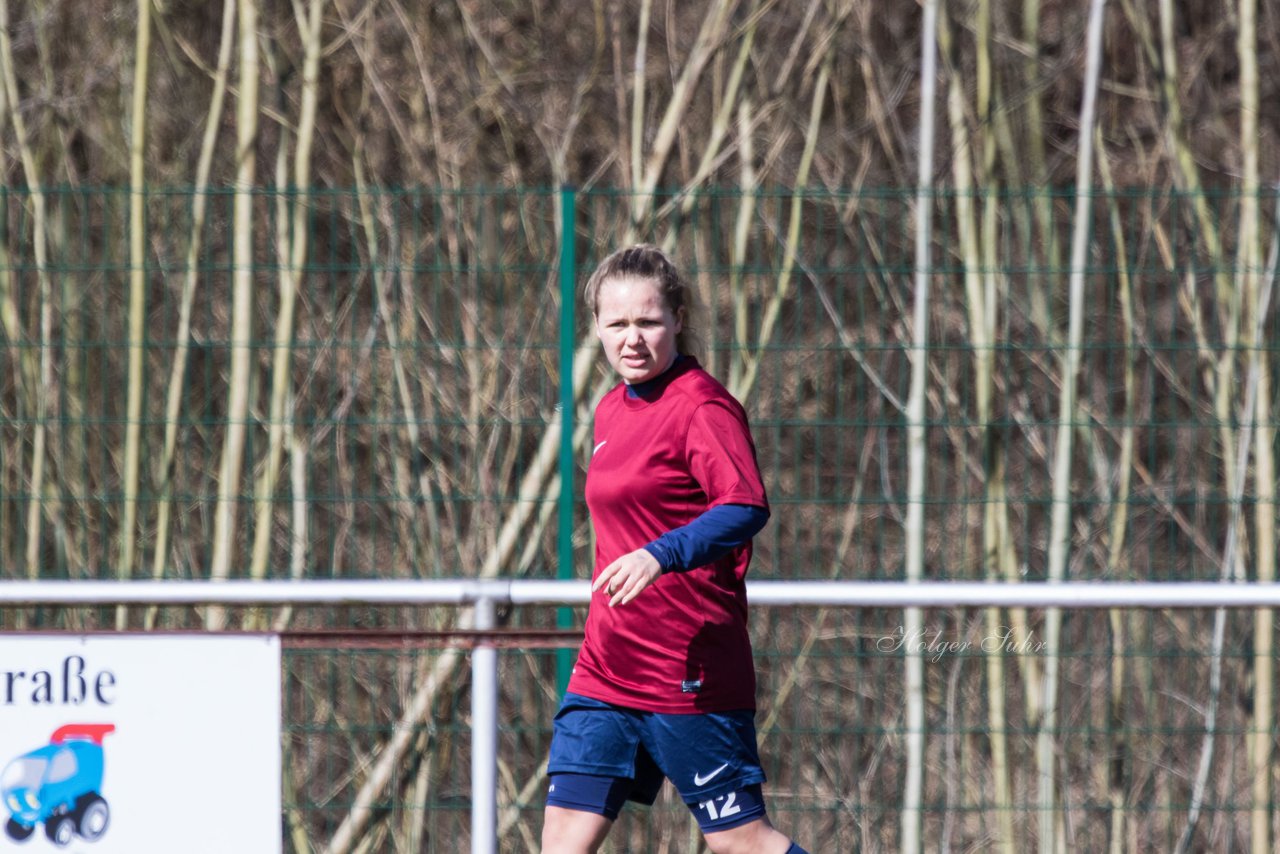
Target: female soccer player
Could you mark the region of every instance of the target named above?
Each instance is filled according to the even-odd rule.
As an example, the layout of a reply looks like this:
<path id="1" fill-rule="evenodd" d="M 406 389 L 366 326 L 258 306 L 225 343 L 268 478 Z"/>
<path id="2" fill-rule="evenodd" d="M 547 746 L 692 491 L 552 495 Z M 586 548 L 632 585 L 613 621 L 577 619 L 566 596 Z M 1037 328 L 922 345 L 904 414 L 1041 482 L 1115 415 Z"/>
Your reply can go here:
<path id="1" fill-rule="evenodd" d="M 768 505 L 744 408 L 689 354 L 688 290 L 672 262 L 654 246 L 641 245 L 619 250 L 604 260 L 589 280 L 585 295 L 608 362 L 623 381 L 603 398 L 595 413 L 593 451 L 586 480 L 586 498 L 598 542 L 584 642 L 555 722 L 548 766 L 550 779 L 542 842 L 546 854 L 596 852 L 627 799 L 652 805 L 665 777 L 671 780 L 694 815 L 713 853 L 804 854 L 787 836 L 774 829 L 766 816 L 754 723 L 755 677 L 746 618 L 745 576 L 751 556 L 751 538 L 768 520 Z"/>

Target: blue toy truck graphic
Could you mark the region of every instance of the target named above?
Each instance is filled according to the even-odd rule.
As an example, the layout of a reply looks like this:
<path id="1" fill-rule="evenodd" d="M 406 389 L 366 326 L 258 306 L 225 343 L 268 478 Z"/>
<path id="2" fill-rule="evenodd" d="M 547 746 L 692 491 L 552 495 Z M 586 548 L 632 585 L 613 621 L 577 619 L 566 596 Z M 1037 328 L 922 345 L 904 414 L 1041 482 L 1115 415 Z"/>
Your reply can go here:
<path id="1" fill-rule="evenodd" d="M 72 724 L 58 728 L 51 736 L 48 744 L 13 760 L 0 776 L 0 797 L 11 814 L 4 828 L 8 836 L 15 841 L 26 841 L 34 832 L 37 825 L 43 822 L 46 836 L 56 845 L 66 846 L 78 835 L 87 842 L 97 841 L 106 831 L 110 817 L 107 803 L 101 794 L 104 771 L 103 738 L 116 729 L 113 724 Z"/>

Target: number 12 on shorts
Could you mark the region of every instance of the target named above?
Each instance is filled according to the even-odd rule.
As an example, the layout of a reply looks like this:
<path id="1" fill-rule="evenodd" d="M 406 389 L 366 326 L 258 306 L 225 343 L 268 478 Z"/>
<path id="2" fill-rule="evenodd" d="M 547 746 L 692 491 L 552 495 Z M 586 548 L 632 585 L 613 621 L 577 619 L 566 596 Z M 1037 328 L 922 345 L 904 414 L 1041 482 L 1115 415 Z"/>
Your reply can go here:
<path id="1" fill-rule="evenodd" d="M 742 807 L 736 803 L 737 792 L 731 792 L 727 795 L 701 802 L 699 807 L 707 810 L 711 820 L 715 821 L 726 818 L 741 812 Z M 723 805 L 717 808 L 716 801 L 724 801 Z"/>

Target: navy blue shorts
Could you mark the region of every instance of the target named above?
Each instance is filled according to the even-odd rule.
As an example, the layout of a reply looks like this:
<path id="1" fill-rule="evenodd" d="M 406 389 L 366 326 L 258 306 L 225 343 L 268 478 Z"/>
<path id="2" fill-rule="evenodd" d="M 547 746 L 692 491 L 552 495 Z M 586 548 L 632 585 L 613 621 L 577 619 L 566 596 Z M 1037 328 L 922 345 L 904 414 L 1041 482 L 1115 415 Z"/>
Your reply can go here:
<path id="1" fill-rule="evenodd" d="M 613 819 L 625 799 L 649 805 L 655 801 L 664 779 L 670 779 L 687 805 L 693 810 L 704 830 L 722 830 L 764 814 L 759 785 L 766 780 L 757 752 L 754 712 L 749 710 L 690 714 L 665 714 L 631 709 L 570 693 L 566 695 L 555 719 L 548 768 L 553 787 L 548 796 L 548 804 L 597 812 Z M 556 791 L 556 774 L 564 775 L 560 790 Z M 598 790 L 594 797 L 580 797 L 591 788 Z M 582 777 L 597 778 L 597 786 Z M 605 806 L 591 803 L 598 798 Z"/>

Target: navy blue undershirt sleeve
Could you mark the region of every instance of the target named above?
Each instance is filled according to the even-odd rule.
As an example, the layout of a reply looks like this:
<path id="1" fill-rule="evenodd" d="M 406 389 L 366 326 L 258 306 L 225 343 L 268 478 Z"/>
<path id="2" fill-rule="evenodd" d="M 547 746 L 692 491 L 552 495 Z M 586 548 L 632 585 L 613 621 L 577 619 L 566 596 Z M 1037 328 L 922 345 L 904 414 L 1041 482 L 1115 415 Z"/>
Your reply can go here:
<path id="1" fill-rule="evenodd" d="M 681 572 L 711 563 L 749 540 L 764 527 L 770 515 L 767 509 L 751 505 L 723 504 L 710 508 L 688 524 L 668 532 L 643 547 L 657 559 L 664 572 Z"/>

